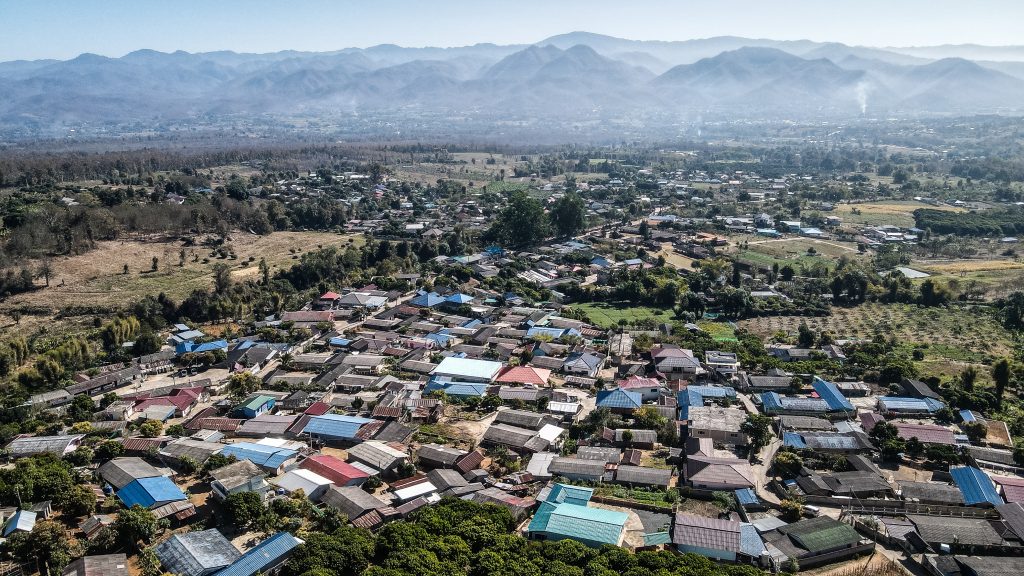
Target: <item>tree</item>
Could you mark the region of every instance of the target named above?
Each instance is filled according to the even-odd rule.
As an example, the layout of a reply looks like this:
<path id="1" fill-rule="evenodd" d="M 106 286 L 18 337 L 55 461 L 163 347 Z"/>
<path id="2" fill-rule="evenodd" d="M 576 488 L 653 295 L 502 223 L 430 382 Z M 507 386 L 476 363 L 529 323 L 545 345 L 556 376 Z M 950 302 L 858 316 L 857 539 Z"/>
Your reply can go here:
<path id="1" fill-rule="evenodd" d="M 99 462 L 105 462 L 120 456 L 124 453 L 124 447 L 122 443 L 115 440 L 107 440 L 97 446 L 94 452 L 94 459 Z"/>
<path id="2" fill-rule="evenodd" d="M 815 333 L 808 327 L 806 323 L 801 322 L 798 329 L 798 344 L 803 348 L 809 348 L 813 347 L 815 339 Z"/>
<path id="3" fill-rule="evenodd" d="M 802 514 L 803 506 L 799 501 L 791 499 L 785 499 L 780 504 L 780 508 L 782 512 L 781 518 L 788 522 L 795 522 L 799 520 Z"/>
<path id="4" fill-rule="evenodd" d="M 92 513 L 95 509 L 97 501 L 96 494 L 88 487 L 84 485 L 78 485 L 73 488 L 65 498 L 63 508 L 63 512 L 70 517 L 81 517 Z"/>
<path id="5" fill-rule="evenodd" d="M 774 460 L 775 469 L 785 478 L 791 478 L 797 475 L 803 464 L 802 458 L 794 452 L 782 451 L 777 454 Z"/>
<path id="6" fill-rule="evenodd" d="M 741 431 L 750 438 L 751 451 L 756 452 L 769 443 L 772 437 L 771 428 L 772 419 L 766 415 L 760 414 L 750 414 L 741 426 Z"/>
<path id="7" fill-rule="evenodd" d="M 961 383 L 964 389 L 968 391 L 973 391 L 975 383 L 979 374 L 977 368 L 973 366 L 969 366 L 961 372 L 960 377 Z"/>
<path id="8" fill-rule="evenodd" d="M 44 258 L 41 262 L 37 273 L 36 278 L 43 278 L 47 287 L 51 286 L 50 285 L 50 279 L 53 274 L 53 269 L 52 264 L 49 258 Z"/>
<path id="9" fill-rule="evenodd" d="M 142 436 L 148 438 L 155 438 L 160 436 L 163 431 L 163 423 L 157 420 L 147 420 L 139 426 L 139 431 Z"/>
<path id="10" fill-rule="evenodd" d="M 258 523 L 263 516 L 267 511 L 259 494 L 255 492 L 247 491 L 231 494 L 225 500 L 225 509 L 231 521 L 238 529 L 243 531 Z"/>
<path id="11" fill-rule="evenodd" d="M 1010 380 L 1012 371 L 1010 363 L 1007 358 L 1001 358 L 992 366 L 991 375 L 995 384 L 995 391 L 997 402 L 1001 405 L 1003 396 L 1006 388 Z"/>
<path id="12" fill-rule="evenodd" d="M 140 550 L 152 540 L 159 530 L 159 523 L 153 512 L 137 504 L 130 508 L 120 511 L 117 519 L 113 524 L 121 542 L 127 544 L 136 550 Z"/>
<path id="13" fill-rule="evenodd" d="M 485 239 L 495 241 L 504 246 L 511 247 L 522 247 L 536 244 L 548 236 L 550 232 L 549 218 L 539 201 L 522 191 L 516 191 L 512 196 L 508 205 L 500 214 L 485 235 Z"/>
<path id="14" fill-rule="evenodd" d="M 214 286 L 214 293 L 218 295 L 225 295 L 230 291 L 232 284 L 232 280 L 230 267 L 226 264 L 222 263 L 218 263 L 213 266 Z"/>
<path id="15" fill-rule="evenodd" d="M 13 556 L 23 563 L 33 562 L 40 573 L 46 576 L 61 574 L 65 566 L 70 562 L 72 558 L 81 553 L 70 542 L 62 525 L 52 520 L 41 520 L 35 524 L 31 532 L 17 532 L 11 535 L 5 546 Z"/>
<path id="16" fill-rule="evenodd" d="M 229 380 L 228 387 L 229 392 L 233 398 L 238 399 L 247 397 L 260 388 L 262 382 L 258 377 L 247 371 L 233 373 Z"/>
<path id="17" fill-rule="evenodd" d="M 159 259 L 155 255 L 152 259 L 151 270 L 155 272 L 156 271 L 158 270 L 158 265 Z M 125 265 L 126 270 L 127 269 L 127 265 Z"/>
<path id="18" fill-rule="evenodd" d="M 782 267 L 780 271 L 780 275 L 781 279 L 785 281 L 792 281 L 795 275 L 795 270 L 791 265 L 787 264 Z"/>
<path id="19" fill-rule="evenodd" d="M 202 468 L 206 472 L 207 472 L 221 468 L 237 461 L 237 459 L 234 455 L 226 456 L 218 453 L 212 455 L 207 459 Z"/>
<path id="20" fill-rule="evenodd" d="M 71 404 L 67 410 L 67 414 L 71 422 L 91 421 L 93 414 L 96 410 L 96 404 L 88 394 L 79 394 L 74 397 Z"/>
<path id="21" fill-rule="evenodd" d="M 972 443 L 977 443 L 983 440 L 987 435 L 988 429 L 985 423 L 978 421 L 973 421 L 971 422 L 966 422 L 961 425 L 962 428 Z"/>
<path id="22" fill-rule="evenodd" d="M 550 215 L 552 223 L 560 235 L 565 236 L 574 235 L 586 227 L 586 206 L 583 200 L 574 192 L 569 192 L 555 203 L 551 210 Z"/>

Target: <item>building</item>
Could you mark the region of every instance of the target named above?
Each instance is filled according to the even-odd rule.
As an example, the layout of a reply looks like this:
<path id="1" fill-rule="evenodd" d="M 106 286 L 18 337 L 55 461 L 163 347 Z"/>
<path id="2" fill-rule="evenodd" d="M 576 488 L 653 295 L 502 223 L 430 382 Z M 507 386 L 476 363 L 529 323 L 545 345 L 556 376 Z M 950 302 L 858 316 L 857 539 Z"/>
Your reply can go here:
<path id="1" fill-rule="evenodd" d="M 168 478 L 161 476 L 134 480 L 116 492 L 117 497 L 129 508 L 137 504 L 148 509 L 155 509 L 170 503 L 189 499 L 176 484 Z"/>
<path id="2" fill-rule="evenodd" d="M 643 405 L 642 395 L 640 392 L 636 392 L 619 388 L 608 390 L 602 390 L 597 393 L 596 404 L 597 408 L 606 408 L 614 413 L 623 414 L 632 414 L 635 410 Z"/>
<path id="3" fill-rule="evenodd" d="M 687 433 L 690 438 L 710 438 L 716 443 L 733 445 L 749 443 L 749 438 L 745 433 L 741 432 L 741 428 L 747 417 L 746 413 L 740 409 L 715 406 L 691 406 L 688 410 L 688 416 Z"/>
<path id="4" fill-rule="evenodd" d="M 255 492 L 264 498 L 272 487 L 266 482 L 266 474 L 257 466 L 249 460 L 241 460 L 211 471 L 211 487 L 213 495 L 221 500 L 225 499 L 232 494 L 244 492 Z"/>
<path id="5" fill-rule="evenodd" d="M 527 534 L 530 539 L 550 540 L 572 539 L 593 547 L 598 547 L 606 544 L 621 545 L 625 530 L 625 524 L 629 516 L 625 513 L 595 508 L 588 505 L 592 493 L 592 489 L 556 483 L 541 502 L 540 507 L 527 528 Z"/>
<path id="6" fill-rule="evenodd" d="M 683 553 L 690 552 L 718 560 L 735 561 L 740 551 L 740 522 L 710 518 L 684 513 L 677 513 L 672 532 L 672 542 L 678 551 Z"/>
<path id="7" fill-rule="evenodd" d="M 332 484 L 331 480 L 320 475 L 310 470 L 302 468 L 298 468 L 289 471 L 278 477 L 271 480 L 274 485 L 290 494 L 300 491 L 309 499 L 314 502 L 319 501 L 321 497 Z"/>
<path id="8" fill-rule="evenodd" d="M 162 474 L 154 467 L 140 458 L 128 457 L 126 458 L 115 458 L 101 465 L 98 470 L 99 476 L 116 490 L 119 490 L 133 481 L 142 478 L 158 477 Z"/>
<path id="9" fill-rule="evenodd" d="M 109 554 L 103 555 L 84 556 L 73 561 L 65 567 L 62 576 L 129 576 L 127 556 L 123 554 Z"/>
<path id="10" fill-rule="evenodd" d="M 275 573 L 287 559 L 295 548 L 304 542 L 288 532 L 280 532 L 267 539 L 248 551 L 229 566 L 218 572 L 216 576 L 246 576 L 267 575 Z"/>
<path id="11" fill-rule="evenodd" d="M 1005 503 L 998 493 L 992 481 L 984 472 L 977 468 L 969 466 L 951 466 L 949 470 L 950 475 L 963 496 L 964 503 L 969 506 L 999 506 Z"/>
<path id="12" fill-rule="evenodd" d="M 593 482 L 600 482 L 604 477 L 606 466 L 604 461 L 588 459 L 568 457 L 555 457 L 548 467 L 548 471 L 552 476 L 565 478 L 571 480 Z"/>
<path id="13" fill-rule="evenodd" d="M 254 418 L 273 409 L 276 402 L 275 398 L 265 395 L 258 395 L 249 399 L 236 409 L 244 418 Z"/>
<path id="14" fill-rule="evenodd" d="M 232 564 L 240 558 L 241 554 L 230 541 L 215 528 L 205 530 L 180 533 L 176 533 L 155 548 L 155 552 L 165 570 L 178 576 L 208 576 Z"/>
<path id="15" fill-rule="evenodd" d="M 84 435 L 57 435 L 55 436 L 20 436 L 11 441 L 7 447 L 7 452 L 12 459 L 46 453 L 51 453 L 60 457 L 76 450 L 81 444 Z"/>
<path id="16" fill-rule="evenodd" d="M 312 440 L 329 444 L 345 442 L 360 442 L 359 434 L 361 429 L 366 425 L 374 422 L 374 420 L 360 417 L 335 414 L 325 414 L 310 418 L 302 432 L 308 434 Z"/>
<path id="17" fill-rule="evenodd" d="M 401 464 L 408 461 L 408 455 L 403 451 L 383 442 L 372 440 L 354 446 L 348 450 L 348 458 L 351 463 L 353 461 L 364 464 L 385 475 L 392 472 Z"/>
<path id="18" fill-rule="evenodd" d="M 333 486 L 322 496 L 322 502 L 344 514 L 350 521 L 354 521 L 368 513 L 386 508 L 387 504 L 357 487 L 339 486 Z"/>
<path id="19" fill-rule="evenodd" d="M 268 473 L 276 475 L 282 473 L 286 467 L 294 463 L 298 455 L 297 451 L 266 444 L 247 442 L 240 442 L 223 447 L 221 454 L 227 457 L 233 456 L 239 460 L 248 460 Z"/>
<path id="20" fill-rule="evenodd" d="M 504 365 L 500 362 L 454 357 L 445 357 L 433 371 L 432 375 L 461 382 L 478 383 L 492 384 Z"/>
<path id="21" fill-rule="evenodd" d="M 672 478 L 672 469 L 653 468 L 629 465 L 621 465 L 616 469 L 615 476 L 615 482 L 621 484 L 625 484 L 633 486 L 652 486 L 664 488 L 668 488 Z"/>
<path id="22" fill-rule="evenodd" d="M 318 454 L 307 457 L 299 463 L 299 467 L 314 472 L 339 486 L 359 486 L 371 476 L 366 472 L 334 456 L 322 454 Z"/>

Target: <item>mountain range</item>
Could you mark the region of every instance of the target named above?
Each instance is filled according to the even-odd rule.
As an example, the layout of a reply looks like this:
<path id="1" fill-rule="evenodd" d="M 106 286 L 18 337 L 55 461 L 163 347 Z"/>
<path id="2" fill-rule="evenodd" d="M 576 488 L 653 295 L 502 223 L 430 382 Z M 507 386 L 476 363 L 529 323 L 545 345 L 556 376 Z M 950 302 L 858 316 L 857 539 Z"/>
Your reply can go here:
<path id="1" fill-rule="evenodd" d="M 160 52 L 143 49 L 115 59 L 86 53 L 74 59 L 0 62 L 0 132 L 27 127 L 40 130 L 87 125 L 116 125 L 134 122 L 163 124 L 268 117 L 316 119 L 366 116 L 408 118 L 441 115 L 520 121 L 552 118 L 588 120 L 641 115 L 752 118 L 800 118 L 903 115 L 1017 114 L 1024 109 L 1024 47 L 947 46 L 904 48 L 872 48 L 830 43 L 722 37 L 674 42 L 628 40 L 583 32 L 555 36 L 532 45 L 481 44 L 454 48 L 407 48 L 391 45 L 317 53 L 288 51 L 264 54 Z"/>

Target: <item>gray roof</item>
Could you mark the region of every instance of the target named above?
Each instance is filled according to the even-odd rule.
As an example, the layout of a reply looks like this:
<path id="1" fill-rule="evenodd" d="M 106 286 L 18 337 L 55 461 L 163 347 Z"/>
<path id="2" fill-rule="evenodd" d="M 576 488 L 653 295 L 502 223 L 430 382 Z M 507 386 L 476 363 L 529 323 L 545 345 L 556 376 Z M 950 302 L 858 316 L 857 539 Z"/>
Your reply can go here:
<path id="1" fill-rule="evenodd" d="M 262 476 L 266 474 L 255 464 L 249 460 L 241 460 L 216 469 L 210 472 L 211 477 L 222 486 L 225 490 L 230 491 L 234 488 L 248 483 L 251 478 Z"/>
<path id="2" fill-rule="evenodd" d="M 107 555 L 85 556 L 77 559 L 69 564 L 64 570 L 62 576 L 128 576 L 128 562 L 125 554 L 109 554 Z"/>
<path id="3" fill-rule="evenodd" d="M 369 441 L 355 445 L 347 451 L 350 459 L 354 459 L 367 464 L 381 471 L 385 471 L 393 467 L 400 461 L 406 458 L 406 454 L 402 454 L 396 449 L 392 448 L 381 442 Z"/>
<path id="4" fill-rule="evenodd" d="M 618 467 L 615 477 L 616 482 L 653 486 L 668 486 L 672 477 L 672 470 L 637 466 L 626 465 Z"/>
<path id="5" fill-rule="evenodd" d="M 515 449 L 525 449 L 536 452 L 545 449 L 548 443 L 537 437 L 535 431 L 505 424 L 492 424 L 485 433 L 483 439 L 488 442 L 499 444 L 511 447 Z"/>
<path id="6" fill-rule="evenodd" d="M 738 553 L 740 549 L 740 523 L 728 520 L 715 519 L 683 513 L 677 513 L 672 534 L 672 542 L 676 544 L 716 550 L 728 551 Z"/>
<path id="7" fill-rule="evenodd" d="M 112 459 L 99 467 L 98 471 L 101 478 L 116 489 L 120 489 L 137 479 L 161 476 L 160 472 L 152 465 L 140 458 L 132 457 L 126 457 Z"/>
<path id="8" fill-rule="evenodd" d="M 602 461 L 565 457 L 559 457 L 554 459 L 549 467 L 549 471 L 552 475 L 559 476 L 578 476 L 601 477 L 604 473 L 606 464 Z"/>
<path id="9" fill-rule="evenodd" d="M 469 483 L 459 472 L 451 469 L 435 469 L 427 473 L 428 480 L 440 491 L 443 491 L 452 488 L 467 486 Z"/>
<path id="10" fill-rule="evenodd" d="M 85 435 L 60 435 L 56 436 L 26 436 L 14 439 L 7 448 L 11 456 L 15 457 L 19 456 L 46 453 L 54 453 L 59 456 L 68 451 L 70 445 L 81 440 Z"/>
<path id="11" fill-rule="evenodd" d="M 622 453 L 620 449 L 612 447 L 581 446 L 577 450 L 577 458 L 588 460 L 597 460 L 613 464 L 620 463 Z"/>
<path id="12" fill-rule="evenodd" d="M 657 432 L 654 430 L 630 429 L 615 429 L 615 442 L 623 442 L 624 433 L 628 430 L 632 433 L 632 443 L 653 444 L 657 443 Z"/>
<path id="13" fill-rule="evenodd" d="M 418 449 L 417 456 L 420 461 L 425 461 L 433 465 L 434 464 L 445 466 L 453 466 L 459 458 L 468 453 L 451 447 L 434 444 L 424 444 Z"/>
<path id="14" fill-rule="evenodd" d="M 347 516 L 351 521 L 368 512 L 385 508 L 387 504 L 362 490 L 361 488 L 352 486 L 333 486 L 322 496 L 321 501 L 325 504 L 331 506 Z"/>
<path id="15" fill-rule="evenodd" d="M 207 461 L 210 456 L 226 447 L 224 444 L 214 443 L 196 440 L 188 438 L 180 438 L 166 444 L 160 451 L 160 454 L 177 459 L 187 456 L 195 460 L 201 464 Z"/>
<path id="16" fill-rule="evenodd" d="M 546 424 L 551 422 L 551 419 L 546 415 L 524 410 L 498 410 L 494 423 L 501 423 L 534 430 L 538 430 Z"/>
<path id="17" fill-rule="evenodd" d="M 826 419 L 812 416 L 794 415 L 781 415 L 780 422 L 783 429 L 790 430 L 823 431 L 835 431 L 834 425 Z"/>
<path id="18" fill-rule="evenodd" d="M 981 519 L 909 515 L 906 517 L 913 522 L 922 538 L 925 542 L 967 545 L 1002 545 L 1003 539 L 987 520 Z"/>
<path id="19" fill-rule="evenodd" d="M 957 487 L 952 485 L 933 482 L 921 482 L 899 481 L 902 492 L 902 497 L 906 500 L 917 500 L 924 503 L 930 503 L 956 505 L 962 505 L 964 501 L 962 493 Z"/>
<path id="20" fill-rule="evenodd" d="M 179 576 L 204 576 L 231 564 L 242 555 L 215 527 L 202 531 L 186 532 L 172 535 L 171 538 L 157 546 L 155 552 L 166 570 Z"/>

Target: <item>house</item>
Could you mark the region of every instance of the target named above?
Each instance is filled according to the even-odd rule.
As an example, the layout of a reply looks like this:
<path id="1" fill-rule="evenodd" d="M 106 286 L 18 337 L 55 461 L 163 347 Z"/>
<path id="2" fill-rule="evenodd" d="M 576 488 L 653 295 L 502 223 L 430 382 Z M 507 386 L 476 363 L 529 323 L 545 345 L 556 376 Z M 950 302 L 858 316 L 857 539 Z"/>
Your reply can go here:
<path id="1" fill-rule="evenodd" d="M 1024 502 L 1024 479 L 1015 477 L 996 476 L 991 479 L 1000 487 L 1003 498 L 1009 503 L 1019 503 Z"/>
<path id="2" fill-rule="evenodd" d="M 1005 538 L 993 526 L 991 521 L 983 518 L 968 518 L 913 515 L 907 515 L 907 519 L 912 522 L 921 541 L 935 550 L 946 548 L 954 552 L 971 550 L 975 551 L 989 547 L 1002 547 L 1006 542 Z"/>
<path id="3" fill-rule="evenodd" d="M 536 431 L 506 424 L 494 423 L 487 429 L 482 440 L 483 445 L 497 445 L 504 446 L 522 454 L 544 451 L 550 445 L 550 441 L 543 438 Z"/>
<path id="4" fill-rule="evenodd" d="M 374 420 L 360 417 L 328 413 L 310 418 L 302 433 L 308 434 L 312 440 L 328 444 L 343 442 L 358 442 L 360 430 L 368 424 L 375 422 Z"/>
<path id="5" fill-rule="evenodd" d="M 884 396 L 877 399 L 877 406 L 878 412 L 886 416 L 896 416 L 905 418 L 918 417 L 927 417 L 933 413 L 943 408 L 946 405 L 940 401 L 930 398 L 913 398 Z"/>
<path id="6" fill-rule="evenodd" d="M 230 565 L 241 557 L 241 553 L 235 547 L 216 527 L 204 530 L 173 534 L 169 539 L 156 546 L 154 551 L 161 564 L 167 572 L 180 576 L 208 576 Z"/>
<path id="7" fill-rule="evenodd" d="M 246 401 L 236 409 L 245 418 L 254 418 L 273 409 L 277 400 L 271 396 L 263 395 L 256 395 Z"/>
<path id="8" fill-rule="evenodd" d="M 299 462 L 299 467 L 316 473 L 339 486 L 359 486 L 371 476 L 366 472 L 334 456 L 323 454 L 314 454 Z"/>
<path id="9" fill-rule="evenodd" d="M 80 557 L 67 565 L 62 572 L 62 576 L 129 576 L 127 555 L 123 554 L 92 555 Z"/>
<path id="10" fill-rule="evenodd" d="M 593 482 L 600 482 L 604 477 L 606 465 L 604 461 L 569 457 L 555 457 L 548 467 L 548 471 L 552 476 L 565 478 L 571 480 Z"/>
<path id="11" fill-rule="evenodd" d="M 821 399 L 825 401 L 828 406 L 829 411 L 853 413 L 855 410 L 853 406 L 835 384 L 824 380 L 819 377 L 815 376 L 812 382 L 812 387 Z"/>
<path id="12" fill-rule="evenodd" d="M 302 544 L 302 540 L 287 532 L 279 532 L 248 551 L 229 566 L 218 572 L 216 576 L 246 576 L 267 575 L 275 573 L 287 559 L 295 548 Z"/>
<path id="13" fill-rule="evenodd" d="M 12 514 L 4 523 L 0 533 L 5 539 L 17 532 L 31 532 L 35 526 L 37 518 L 37 513 L 33 511 L 19 509 Z"/>
<path id="14" fill-rule="evenodd" d="M 868 553 L 873 550 L 873 542 L 862 543 L 862 538 L 853 527 L 827 516 L 824 515 L 781 526 L 762 535 L 766 543 L 771 545 L 787 556 L 796 560 L 801 569 L 814 567 L 822 564 L 837 562 L 864 553 Z"/>
<path id="15" fill-rule="evenodd" d="M 690 438 L 710 438 L 717 443 L 733 445 L 741 445 L 749 443 L 749 437 L 740 430 L 747 417 L 746 413 L 740 409 L 714 406 L 691 406 L 688 411 L 687 433 Z"/>
<path id="16" fill-rule="evenodd" d="M 115 458 L 101 465 L 98 470 L 99 476 L 116 490 L 119 490 L 137 479 L 144 478 L 158 477 L 163 475 L 157 469 L 141 458 L 128 457 L 126 458 Z"/>
<path id="17" fill-rule="evenodd" d="M 921 381 L 908 378 L 904 378 L 901 383 L 905 394 L 909 397 L 922 399 L 927 398 L 931 398 L 935 400 L 941 400 L 939 394 L 933 390 L 928 385 Z"/>
<path id="18" fill-rule="evenodd" d="M 624 379 L 617 380 L 615 384 L 618 389 L 640 394 L 642 402 L 649 402 L 656 401 L 662 394 L 665 389 L 663 382 L 655 378 L 648 378 L 635 375 L 632 375 Z"/>
<path id="19" fill-rule="evenodd" d="M 421 467 L 432 468 L 453 468 L 459 459 L 465 456 L 467 452 L 450 447 L 436 444 L 425 444 L 421 445 L 417 453 L 417 462 Z"/>
<path id="20" fill-rule="evenodd" d="M 332 486 L 321 498 L 322 502 L 344 514 L 350 521 L 354 521 L 368 513 L 386 508 L 387 504 L 357 487 L 347 486 Z"/>
<path id="21" fill-rule="evenodd" d="M 528 513 L 535 506 L 536 502 L 533 498 L 527 498 L 515 496 L 495 487 L 490 487 L 475 492 L 470 496 L 470 500 L 483 504 L 494 504 L 503 507 L 510 511 L 514 519 L 518 522 L 525 518 Z"/>
<path id="22" fill-rule="evenodd" d="M 445 357 L 432 372 L 433 376 L 445 378 L 460 382 L 492 384 L 504 365 L 499 362 L 466 358 L 450 357 Z"/>
<path id="23" fill-rule="evenodd" d="M 667 376 L 682 377 L 696 375 L 704 372 L 700 362 L 689 349 L 683 349 L 676 345 L 662 344 L 651 349 L 651 357 L 656 370 L 660 373 Z"/>
<path id="24" fill-rule="evenodd" d="M 249 442 L 239 442 L 222 447 L 221 455 L 228 457 L 234 456 L 237 460 L 248 460 L 268 473 L 276 475 L 282 473 L 284 469 L 294 463 L 298 455 L 297 451 L 265 444 Z"/>
<path id="25" fill-rule="evenodd" d="M 636 392 L 619 388 L 608 390 L 601 390 L 597 392 L 596 404 L 597 408 L 604 408 L 619 414 L 631 414 L 643 405 L 642 395 L 640 392 Z"/>
<path id="26" fill-rule="evenodd" d="M 592 489 L 556 483 L 541 502 L 540 506 L 527 528 L 528 538 L 542 540 L 552 540 L 573 539 L 589 546 L 598 547 L 606 544 L 620 545 L 624 536 L 625 524 L 629 516 L 625 513 L 600 509 L 588 506 L 592 493 Z"/>
<path id="27" fill-rule="evenodd" d="M 350 462 L 354 461 L 362 463 L 385 475 L 392 472 L 401 464 L 408 461 L 408 455 L 403 451 L 383 442 L 372 440 L 355 445 L 348 450 L 348 458 Z"/>
<path id="28" fill-rule="evenodd" d="M 717 457 L 709 453 L 697 453 L 687 456 L 685 468 L 685 480 L 687 484 L 695 488 L 710 490 L 735 490 L 755 487 L 755 476 L 748 461 L 732 457 Z"/>
<path id="29" fill-rule="evenodd" d="M 633 486 L 652 486 L 664 488 L 668 488 L 672 478 L 672 469 L 651 468 L 641 466 L 623 465 L 617 468 L 615 474 L 615 482 L 621 484 L 625 484 Z"/>
<path id="30" fill-rule="evenodd" d="M 497 412 L 493 422 L 497 424 L 506 424 L 532 430 L 539 430 L 545 426 L 551 424 L 554 419 L 547 415 L 526 410 L 502 409 Z"/>
<path id="31" fill-rule="evenodd" d="M 310 470 L 301 468 L 297 468 L 289 471 L 271 480 L 272 484 L 290 494 L 300 491 L 311 501 L 317 502 L 332 484 L 332 480 L 324 477 Z"/>
<path id="32" fill-rule="evenodd" d="M 901 495 L 905 501 L 927 504 L 933 504 L 951 506 L 962 506 L 964 502 L 963 496 L 959 488 L 947 484 L 935 482 L 923 482 L 899 481 Z"/>
<path id="33" fill-rule="evenodd" d="M 240 436 L 259 437 L 282 437 L 288 434 L 288 431 L 295 422 L 298 416 L 289 414 L 272 414 L 264 412 L 259 415 L 244 422 L 236 429 L 236 434 Z"/>
<path id="34" fill-rule="evenodd" d="M 563 362 L 561 367 L 562 371 L 569 374 L 582 375 L 590 377 L 596 377 L 598 373 L 602 368 L 605 360 L 604 356 L 588 351 L 582 351 L 580 352 L 574 352 L 568 355 Z"/>
<path id="35" fill-rule="evenodd" d="M 997 492 L 992 480 L 980 469 L 969 466 L 952 466 L 948 469 L 957 487 L 962 492 L 964 503 L 969 506 L 999 506 L 1005 503 Z"/>
<path id="36" fill-rule="evenodd" d="M 956 440 L 955 435 L 949 428 L 934 424 L 919 424 L 900 422 L 894 422 L 893 424 L 897 429 L 899 437 L 904 440 L 909 440 L 912 438 L 916 438 L 921 442 L 925 444 L 941 444 L 953 446 L 956 445 Z"/>
<path id="37" fill-rule="evenodd" d="M 710 370 L 725 375 L 732 375 L 738 371 L 740 364 L 736 353 L 711 350 L 705 351 L 705 363 Z"/>
<path id="38" fill-rule="evenodd" d="M 46 453 L 51 453 L 60 457 L 76 450 L 81 444 L 84 435 L 33 436 L 24 435 L 17 437 L 9 443 L 6 449 L 11 458 L 17 458 Z"/>
<path id="39" fill-rule="evenodd" d="M 136 504 L 148 509 L 155 509 L 170 503 L 189 499 L 171 479 L 161 476 L 138 479 L 134 480 L 116 492 L 117 497 L 129 508 Z"/>
<path id="40" fill-rule="evenodd" d="M 210 472 L 212 494 L 222 500 L 235 493 L 248 492 L 255 492 L 264 498 L 272 487 L 266 482 L 266 474 L 257 466 L 249 460 L 241 460 L 216 469 Z"/>
<path id="41" fill-rule="evenodd" d="M 212 455 L 218 453 L 225 448 L 224 444 L 203 441 L 190 438 L 179 438 L 165 444 L 159 451 L 159 455 L 176 462 L 181 462 L 182 459 L 187 457 L 201 465 L 205 463 Z"/>
<path id="42" fill-rule="evenodd" d="M 710 518 L 680 512 L 676 514 L 672 532 L 672 543 L 680 553 L 690 552 L 718 560 L 731 561 L 736 561 L 740 550 L 740 522 Z"/>
<path id="43" fill-rule="evenodd" d="M 551 370 L 529 366 L 511 366 L 503 369 L 496 378 L 496 382 L 508 384 L 517 384 L 525 386 L 544 387 L 548 385 L 548 380 L 551 374 Z"/>

